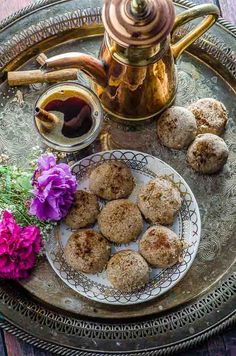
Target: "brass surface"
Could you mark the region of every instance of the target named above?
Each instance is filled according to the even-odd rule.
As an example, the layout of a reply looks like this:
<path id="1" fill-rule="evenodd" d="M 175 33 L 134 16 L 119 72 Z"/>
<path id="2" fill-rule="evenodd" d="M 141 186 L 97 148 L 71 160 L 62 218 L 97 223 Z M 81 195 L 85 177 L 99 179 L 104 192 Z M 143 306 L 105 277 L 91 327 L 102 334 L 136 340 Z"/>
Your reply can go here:
<path id="1" fill-rule="evenodd" d="M 127 48 L 121 46 L 113 40 L 105 33 L 104 40 L 110 52 L 115 59 L 122 64 L 124 64 L 141 67 L 145 66 L 149 64 L 152 64 L 162 57 L 162 55 L 166 49 L 167 45 L 169 45 L 169 41 L 168 38 L 154 46 L 136 48 L 131 46 Z"/>
<path id="2" fill-rule="evenodd" d="M 137 16 L 141 16 L 146 14 L 147 8 L 147 1 L 145 0 L 131 0 L 131 4 L 130 9 L 132 14 Z"/>
<path id="3" fill-rule="evenodd" d="M 172 0 L 139 0 L 138 2 L 134 0 L 105 0 L 104 3 L 102 13 L 102 18 L 105 29 L 110 38 L 112 38 L 116 43 L 125 48 L 127 48 L 131 46 L 137 48 L 155 46 L 169 35 L 174 25 L 175 13 L 175 9 Z"/>
<path id="4" fill-rule="evenodd" d="M 60 54 L 51 58 L 45 58 L 45 62 L 43 66 L 48 70 L 52 69 L 77 68 L 89 75 L 93 81 L 97 82 L 100 86 L 107 87 L 107 80 L 108 80 L 106 71 L 105 66 L 103 61 L 100 61 L 96 58 L 90 55 L 82 53 L 70 52 L 64 54 Z"/>
<path id="5" fill-rule="evenodd" d="M 155 115 L 171 102 L 175 94 L 176 88 L 176 76 L 174 62 L 169 45 L 165 52 L 157 62 L 144 66 L 137 67 L 124 64 L 117 61 L 111 53 L 104 40 L 98 57 L 107 63 L 107 71 L 108 83 L 105 89 L 95 83 L 95 90 L 105 110 L 108 111 L 120 119 L 138 121 L 150 118 Z"/>
<path id="6" fill-rule="evenodd" d="M 199 17 L 207 16 L 196 28 L 192 30 L 186 35 L 178 42 L 172 46 L 172 50 L 174 58 L 178 59 L 182 52 L 191 44 L 206 32 L 216 21 L 220 14 L 218 7 L 212 4 L 205 4 L 203 5 L 199 5 L 187 10 L 176 17 L 173 30 L 173 34 L 179 27 Z"/>
<path id="7" fill-rule="evenodd" d="M 50 35 L 45 38 L 42 38 L 39 42 L 32 40 L 32 45 L 29 46 L 25 45 L 23 51 L 15 50 L 14 46 L 10 48 L 13 55 L 9 54 L 11 60 L 4 60 L 8 57 L 5 54 L 2 62 L 4 63 L 0 67 L 2 75 L 0 79 L 0 84 L 5 78 L 5 74 L 10 71 L 12 71 L 24 64 L 31 58 L 40 54 L 48 49 L 53 48 L 62 43 L 73 40 L 79 41 L 84 39 L 84 37 L 91 38 L 101 36 L 104 34 L 104 28 L 102 24 L 99 19 L 95 23 L 88 27 L 89 26 L 84 25 L 79 28 L 75 28 L 69 31 L 67 30 L 57 34 L 56 36 L 51 33 Z"/>
<path id="8" fill-rule="evenodd" d="M 230 165 L 232 172 L 213 177 L 199 176 L 189 170 L 186 165 L 184 152 L 174 152 L 160 146 L 156 138 L 156 122 L 147 122 L 131 127 L 124 124 L 118 124 L 107 117 L 103 130 L 98 140 L 74 159 L 89 155 L 92 151 L 119 148 L 133 149 L 151 153 L 167 162 L 183 175 L 193 191 L 201 208 L 201 216 L 203 220 L 203 240 L 200 245 L 200 251 L 198 256 L 187 276 L 170 292 L 152 302 L 126 308 L 107 306 L 87 300 L 68 288 L 54 273 L 46 261 L 42 261 L 29 280 L 22 283 L 25 289 L 41 301 L 54 307 L 73 313 L 104 318 L 112 318 L 139 317 L 155 313 L 165 312 L 195 299 L 212 287 L 227 274 L 230 267 L 234 264 L 235 256 L 235 240 L 228 235 L 222 240 L 223 234 L 216 234 L 217 223 L 222 217 L 222 206 L 216 209 L 217 213 L 210 210 L 210 205 L 223 204 L 225 210 L 231 204 L 224 192 L 231 189 L 234 165 Z M 229 76 L 227 67 L 222 65 L 221 73 L 217 75 L 218 66 L 217 57 L 212 61 L 212 56 L 207 54 L 212 48 L 212 37 L 211 42 L 203 40 L 202 46 L 208 45 L 206 49 L 194 45 L 193 50 L 204 55 L 204 62 L 200 61 L 195 57 L 185 53 L 178 65 L 179 86 L 175 104 L 180 105 L 186 105 L 198 97 L 205 97 L 217 94 L 219 99 L 223 101 L 228 109 L 230 117 L 234 117 L 234 110 L 231 104 L 235 99 L 235 94 L 232 88 L 236 81 L 231 74 L 231 86 L 223 78 Z M 80 43 L 79 47 L 91 53 L 97 53 L 100 45 L 100 36 Z M 24 97 L 27 104 L 33 103 L 44 88 L 34 89 L 25 87 L 24 92 Z M 18 148 L 29 142 L 22 137 L 17 146 L 17 155 L 12 154 L 13 164 L 15 158 L 24 165 L 26 160 L 21 161 L 25 151 L 30 151 L 30 147 L 26 145 L 23 151 Z M 73 51 L 79 46 L 76 40 L 69 43 L 62 43 L 60 48 L 50 49 L 51 53 L 65 49 Z M 234 122 L 231 122 L 232 128 L 227 129 L 225 139 L 233 145 Z M 28 132 L 32 138 L 32 110 L 30 110 Z M 4 141 L 4 147 L 12 147 L 12 136 L 10 141 Z M 24 125 L 26 125 L 27 115 L 27 106 L 24 110 Z M 234 161 L 234 155 L 232 150 L 229 163 Z M 212 272 L 206 279 L 205 275 L 209 268 Z M 37 134 L 34 139 L 35 144 L 39 143 Z M 234 221 L 227 225 L 234 229 Z M 34 59 L 31 59 L 30 66 L 34 65 Z M 21 121 L 16 115 L 17 124 Z M 214 194 L 219 200 L 214 201 Z M 209 231 L 208 224 L 213 224 Z M 207 244 L 210 237 L 211 245 Z M 220 254 L 216 252 L 219 247 Z M 225 58 L 226 62 L 229 54 Z M 207 63 L 211 64 L 210 68 Z"/>
<path id="9" fill-rule="evenodd" d="M 102 10 L 104 27 L 106 31 L 99 53 L 99 61 L 91 56 L 78 53 L 65 53 L 45 60 L 45 69 L 77 68 L 89 75 L 95 83 L 94 88 L 105 110 L 115 119 L 135 122 L 149 119 L 161 113 L 174 99 L 177 87 L 174 59 L 178 58 L 183 51 L 187 47 L 213 25 L 219 14 L 218 8 L 213 5 L 204 5 L 198 6 L 184 12 L 176 18 L 174 30 L 192 20 L 199 17 L 209 14 L 203 22 L 177 43 L 171 46 L 169 34 L 172 27 L 172 14 L 174 17 L 173 5 L 169 0 L 153 2 L 152 0 L 139 3 L 131 2 L 131 7 L 140 5 L 145 11 L 141 18 L 128 13 L 127 6 L 130 6 L 130 1 L 118 0 L 111 2 L 106 1 Z M 156 27 L 154 32 L 150 29 L 151 25 L 161 24 L 160 14 L 167 15 L 168 8 L 171 13 L 165 23 L 165 29 Z M 139 30 L 140 36 L 135 39 L 131 36 Z M 137 40 L 143 36 L 146 40 Z"/>

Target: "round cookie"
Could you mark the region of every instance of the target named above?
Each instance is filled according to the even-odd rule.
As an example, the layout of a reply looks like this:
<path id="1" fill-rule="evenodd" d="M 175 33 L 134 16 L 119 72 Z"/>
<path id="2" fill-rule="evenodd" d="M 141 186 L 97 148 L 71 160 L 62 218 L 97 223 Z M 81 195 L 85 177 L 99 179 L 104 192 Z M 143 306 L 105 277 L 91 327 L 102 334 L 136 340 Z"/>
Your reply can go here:
<path id="1" fill-rule="evenodd" d="M 191 110 L 195 117 L 197 124 L 198 129 L 197 132 L 199 134 L 206 133 L 210 133 L 214 134 L 219 135 L 223 134 L 226 124 L 228 120 L 228 116 L 227 111 L 223 103 L 212 98 L 205 98 L 197 101 L 189 105 L 188 109 Z"/>
<path id="2" fill-rule="evenodd" d="M 120 161 L 108 161 L 101 164 L 92 171 L 90 177 L 90 190 L 98 196 L 102 198 L 107 200 L 111 200 L 128 197 L 131 193 L 134 187 L 134 180 L 130 169 L 127 165 Z"/>
<path id="3" fill-rule="evenodd" d="M 116 243 L 127 243 L 137 238 L 138 234 L 141 232 L 143 225 L 143 220 L 140 212 L 138 208 L 135 204 L 130 201 L 126 199 L 119 199 L 107 203 L 103 209 L 98 217 L 98 223 L 102 234 L 108 239 Z"/>
<path id="4" fill-rule="evenodd" d="M 106 265 L 109 259 L 110 255 L 110 247 L 107 241 L 102 235 L 95 231 L 91 229 L 82 229 L 71 235 L 65 247 L 64 254 L 65 259 L 69 265 L 77 271 L 94 274 L 102 271 Z"/>
<path id="5" fill-rule="evenodd" d="M 77 229 L 82 228 L 91 224 L 95 223 L 96 220 L 99 213 L 99 204 L 98 204 L 96 195 L 90 193 L 82 190 L 77 190 L 75 194 L 74 201 L 70 210 L 65 219 L 65 223 L 69 226 L 74 229 Z"/>
<path id="6" fill-rule="evenodd" d="M 167 147 L 178 150 L 188 146 L 195 139 L 197 132 L 197 126 L 196 122 L 195 117 L 191 111 L 183 107 L 173 106 L 165 111 L 160 117 L 157 122 L 157 134 L 162 144 Z"/>
<path id="7" fill-rule="evenodd" d="M 139 193 L 138 198 L 138 205 L 142 213 L 147 220 L 154 224 L 168 225 L 172 224 L 176 215 L 180 209 L 182 201 L 179 189 L 175 187 L 172 181 L 163 177 L 158 177 L 150 181 L 142 187 Z"/>
<path id="8" fill-rule="evenodd" d="M 141 239 L 139 243 L 139 252 L 145 259 L 149 264 L 155 267 L 166 268 L 172 266 L 177 263 L 181 261 L 184 247 L 183 243 L 175 233 L 171 230 L 163 226 L 153 226 L 148 229 L 144 234 Z"/>
<path id="9" fill-rule="evenodd" d="M 137 290 L 143 287 L 149 280 L 149 268 L 147 263 L 144 259 L 138 252 L 130 250 L 123 250 L 118 252 L 112 257 L 108 263 L 107 270 L 107 276 L 111 284 L 117 289 L 123 292 L 132 292 Z"/>
<path id="10" fill-rule="evenodd" d="M 197 136 L 195 140 L 190 146 L 187 152 L 187 162 L 195 171 L 207 174 L 211 174 L 217 172 L 223 167 L 227 160 L 229 152 L 226 144 L 223 139 L 216 135 L 207 133 L 209 134 L 202 134 Z"/>

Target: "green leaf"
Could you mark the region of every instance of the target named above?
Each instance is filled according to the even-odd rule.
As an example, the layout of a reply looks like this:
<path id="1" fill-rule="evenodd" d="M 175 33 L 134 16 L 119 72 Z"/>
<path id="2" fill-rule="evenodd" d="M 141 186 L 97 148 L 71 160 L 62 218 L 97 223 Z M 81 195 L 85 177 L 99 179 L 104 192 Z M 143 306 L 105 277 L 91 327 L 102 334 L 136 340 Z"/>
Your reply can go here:
<path id="1" fill-rule="evenodd" d="M 28 174 L 28 175 L 18 177 L 16 180 L 16 188 L 22 190 L 26 192 L 30 192 L 32 190 L 31 179 L 31 175 Z"/>

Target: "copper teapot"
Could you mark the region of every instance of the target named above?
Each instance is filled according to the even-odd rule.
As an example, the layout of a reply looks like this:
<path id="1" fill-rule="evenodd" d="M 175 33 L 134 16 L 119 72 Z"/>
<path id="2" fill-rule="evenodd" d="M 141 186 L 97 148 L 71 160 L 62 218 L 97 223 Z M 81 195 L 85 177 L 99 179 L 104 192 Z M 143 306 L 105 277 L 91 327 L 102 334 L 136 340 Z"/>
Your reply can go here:
<path id="1" fill-rule="evenodd" d="M 219 10 L 215 5 L 209 4 L 197 6 L 183 12 L 176 17 L 172 0 L 105 0 L 102 12 L 102 18 L 105 29 L 105 34 L 100 50 L 98 59 L 86 54 L 78 53 L 68 53 L 55 56 L 45 60 L 45 69 L 78 68 L 90 76 L 94 83 L 94 89 L 104 108 L 111 116 L 122 120 L 139 121 L 148 119 L 157 115 L 172 103 L 175 97 L 177 86 L 177 81 L 175 61 L 186 48 L 212 26 L 219 16 Z M 175 44 L 171 44 L 171 34 L 180 26 L 192 20 L 207 15 L 200 24 Z"/>

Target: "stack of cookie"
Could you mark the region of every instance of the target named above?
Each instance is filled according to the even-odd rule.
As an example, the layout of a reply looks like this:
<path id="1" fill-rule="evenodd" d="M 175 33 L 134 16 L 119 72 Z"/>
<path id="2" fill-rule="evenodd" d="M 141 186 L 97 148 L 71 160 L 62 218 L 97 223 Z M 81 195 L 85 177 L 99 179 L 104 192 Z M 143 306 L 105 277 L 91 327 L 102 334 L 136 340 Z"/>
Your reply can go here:
<path id="1" fill-rule="evenodd" d="M 186 108 L 174 106 L 166 110 L 157 121 L 157 134 L 162 144 L 169 148 L 181 150 L 187 148 L 187 162 L 195 171 L 207 174 L 215 173 L 223 167 L 227 160 L 229 152 L 225 141 L 220 137 L 224 132 L 228 117 L 225 106 L 220 102 L 212 98 L 204 98 L 193 103 Z"/>
<path id="2" fill-rule="evenodd" d="M 66 224 L 77 231 L 70 236 L 65 248 L 64 255 L 68 264 L 76 270 L 86 273 L 98 273 L 107 267 L 107 276 L 112 285 L 119 290 L 126 293 L 135 291 L 143 287 L 149 280 L 150 267 L 167 268 L 181 261 L 184 248 L 184 244 L 174 232 L 163 225 L 171 225 L 181 207 L 182 199 L 179 191 L 172 181 L 164 177 L 158 177 L 142 186 L 139 192 L 137 204 L 127 199 L 132 192 L 135 185 L 131 170 L 127 165 L 120 161 L 115 160 L 105 162 L 97 166 L 90 174 L 89 187 L 91 192 L 77 191 L 73 205 L 65 220 Z M 137 239 L 143 230 L 144 224 L 143 216 L 150 226 L 139 239 L 139 252 L 125 248 L 111 256 L 111 244 L 127 244 Z M 97 220 L 100 233 L 91 228 L 81 229 L 95 223 Z M 99 212 L 98 198 L 102 198 L 104 206 Z"/>

